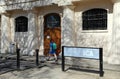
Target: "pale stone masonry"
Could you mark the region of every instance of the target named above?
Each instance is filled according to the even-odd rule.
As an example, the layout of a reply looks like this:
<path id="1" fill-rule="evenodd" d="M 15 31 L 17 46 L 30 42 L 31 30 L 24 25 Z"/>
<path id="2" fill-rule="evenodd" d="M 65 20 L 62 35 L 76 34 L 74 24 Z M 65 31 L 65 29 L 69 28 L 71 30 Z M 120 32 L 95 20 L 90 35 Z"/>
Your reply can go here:
<path id="1" fill-rule="evenodd" d="M 90 47 L 104 48 L 103 49 L 103 54 L 104 62 L 111 64 L 116 64 L 120 65 L 120 21 L 119 23 L 120 17 L 120 0 L 8 0 L 8 2 L 4 2 L 4 0 L 0 0 L 0 4 L 1 30 L 1 53 L 4 53 L 9 52 L 9 47 L 11 42 L 19 42 L 19 46 L 21 49 L 21 53 L 31 55 L 33 55 L 35 49 L 39 48 L 40 52 L 38 53 L 43 54 L 44 50 L 44 16 L 50 13 L 56 13 L 60 15 L 61 19 L 61 46 L 65 45 L 68 46 Z M 107 10 L 107 30 L 83 30 L 82 27 L 82 13 L 85 11 L 94 8 L 101 8 Z M 28 18 L 28 32 L 15 32 L 15 19 L 20 16 L 24 16 Z"/>

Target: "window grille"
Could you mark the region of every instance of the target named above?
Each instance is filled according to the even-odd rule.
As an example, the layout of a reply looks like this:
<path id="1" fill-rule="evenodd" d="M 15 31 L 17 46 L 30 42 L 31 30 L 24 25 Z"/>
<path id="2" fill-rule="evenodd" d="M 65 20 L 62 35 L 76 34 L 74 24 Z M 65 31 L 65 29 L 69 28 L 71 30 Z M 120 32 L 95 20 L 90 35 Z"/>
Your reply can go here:
<path id="1" fill-rule="evenodd" d="M 18 17 L 15 19 L 15 23 L 16 27 L 15 28 L 15 32 L 27 32 L 28 30 L 28 18 L 23 16 L 19 16 L 21 17 Z"/>
<path id="2" fill-rule="evenodd" d="M 92 10 L 88 10 L 84 12 L 83 11 L 82 18 L 83 24 L 82 25 L 82 29 L 85 30 L 106 30 L 107 28 L 107 10 L 103 9 L 90 9 Z"/>

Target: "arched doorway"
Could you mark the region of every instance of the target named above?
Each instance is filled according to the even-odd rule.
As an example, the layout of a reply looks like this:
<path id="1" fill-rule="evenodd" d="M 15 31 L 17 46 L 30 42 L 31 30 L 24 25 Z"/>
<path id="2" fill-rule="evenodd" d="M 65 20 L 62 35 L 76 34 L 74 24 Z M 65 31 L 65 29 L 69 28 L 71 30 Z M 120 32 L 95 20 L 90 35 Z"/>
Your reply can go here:
<path id="1" fill-rule="evenodd" d="M 61 51 L 61 19 L 59 14 L 55 13 L 51 13 L 44 16 L 44 55 L 47 56 L 49 52 L 49 46 L 50 40 L 52 40 L 57 44 L 57 48 L 56 52 L 58 56 Z"/>

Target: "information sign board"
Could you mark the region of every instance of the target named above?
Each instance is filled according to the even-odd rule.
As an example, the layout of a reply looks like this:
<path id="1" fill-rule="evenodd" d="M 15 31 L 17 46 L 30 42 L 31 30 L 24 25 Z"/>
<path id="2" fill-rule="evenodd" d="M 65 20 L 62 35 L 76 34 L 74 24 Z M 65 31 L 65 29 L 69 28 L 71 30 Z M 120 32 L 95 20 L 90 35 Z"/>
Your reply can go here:
<path id="1" fill-rule="evenodd" d="M 103 69 L 103 49 L 102 48 L 98 48 L 84 47 L 80 47 L 66 46 L 62 46 L 62 71 L 65 71 L 65 57 L 75 57 L 82 58 L 95 59 L 99 60 L 99 70 L 100 76 L 103 76 L 104 72 Z"/>
<path id="2" fill-rule="evenodd" d="M 80 48 L 68 47 L 64 47 L 64 56 L 80 57 L 87 58 L 99 59 L 99 48 Z"/>

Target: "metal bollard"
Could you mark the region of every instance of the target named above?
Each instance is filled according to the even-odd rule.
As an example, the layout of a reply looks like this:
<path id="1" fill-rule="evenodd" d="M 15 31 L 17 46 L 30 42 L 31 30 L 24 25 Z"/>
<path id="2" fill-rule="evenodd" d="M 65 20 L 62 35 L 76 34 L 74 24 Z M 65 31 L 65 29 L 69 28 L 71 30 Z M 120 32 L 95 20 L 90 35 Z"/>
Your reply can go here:
<path id="1" fill-rule="evenodd" d="M 101 54 L 99 56 L 99 61 L 100 69 L 99 67 L 100 71 L 100 77 L 103 77 L 104 73 L 103 68 L 103 49 L 101 47 L 100 50 L 99 50 Z"/>
<path id="2" fill-rule="evenodd" d="M 17 69 L 20 69 L 20 49 L 16 49 L 17 51 Z"/>
<path id="3" fill-rule="evenodd" d="M 62 46 L 62 71 L 65 71 L 65 62 L 64 51 L 64 46 Z"/>
<path id="4" fill-rule="evenodd" d="M 36 49 L 36 66 L 40 65 L 39 64 L 39 53 L 38 55 L 39 49 Z"/>

